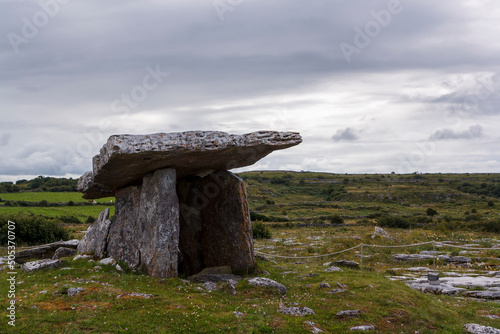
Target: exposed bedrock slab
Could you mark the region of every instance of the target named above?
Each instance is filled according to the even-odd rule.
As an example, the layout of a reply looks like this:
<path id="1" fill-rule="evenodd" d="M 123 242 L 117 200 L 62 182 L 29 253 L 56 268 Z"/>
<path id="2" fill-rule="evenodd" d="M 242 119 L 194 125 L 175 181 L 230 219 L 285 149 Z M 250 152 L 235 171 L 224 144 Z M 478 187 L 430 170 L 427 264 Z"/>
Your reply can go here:
<path id="1" fill-rule="evenodd" d="M 84 193 L 84 198 L 91 199 L 113 196 L 117 189 L 132 185 L 140 185 L 145 174 L 167 167 L 176 169 L 179 178 L 190 175 L 204 175 L 216 170 L 226 170 L 251 165 L 266 156 L 273 151 L 283 149 L 300 144 L 302 140 L 300 134 L 293 132 L 260 131 L 242 135 L 234 135 L 223 132 L 209 131 L 190 131 L 175 133 L 162 133 L 147 135 L 115 135 L 110 137 L 105 145 L 101 148 L 100 153 L 93 158 L 93 171 L 83 175 L 78 182 L 78 190 Z"/>
<path id="2" fill-rule="evenodd" d="M 205 267 L 230 266 L 233 271 L 245 271 L 254 268 L 252 231 L 244 182 L 241 178 L 227 171 L 216 171 L 205 177 L 191 177 L 179 180 L 178 185 L 178 191 L 180 203 L 180 241 L 179 248 L 183 257 L 180 266 L 182 271 L 189 275 L 195 274 Z"/>
<path id="3" fill-rule="evenodd" d="M 177 277 L 179 233 L 179 206 L 176 191 L 176 173 L 174 169 L 161 169 L 145 176 L 141 187 L 128 187 L 117 192 L 116 199 L 115 218 L 110 228 L 108 243 L 108 255 L 118 260 L 123 260 L 131 269 L 138 269 L 152 276 L 164 278 L 169 277 Z"/>
<path id="4" fill-rule="evenodd" d="M 15 253 L 15 262 L 21 264 L 25 263 L 32 259 L 51 259 L 58 248 L 63 247 L 71 248 L 76 249 L 80 241 L 75 239 L 73 240 L 65 241 L 61 241 L 49 244 L 43 245 L 20 251 Z"/>

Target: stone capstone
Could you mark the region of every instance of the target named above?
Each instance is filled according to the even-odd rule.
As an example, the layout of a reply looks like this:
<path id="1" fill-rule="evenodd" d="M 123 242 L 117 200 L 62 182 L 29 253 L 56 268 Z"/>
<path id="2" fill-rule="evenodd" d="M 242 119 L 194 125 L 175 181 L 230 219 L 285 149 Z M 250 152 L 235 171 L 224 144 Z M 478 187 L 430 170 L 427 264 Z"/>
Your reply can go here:
<path id="1" fill-rule="evenodd" d="M 109 218 L 109 208 L 107 208 L 100 213 L 98 218 L 93 224 L 89 226 L 85 235 L 78 245 L 77 249 L 79 253 L 86 253 L 93 254 L 100 258 L 104 257 L 106 253 L 108 235 L 111 222 Z"/>
<path id="2" fill-rule="evenodd" d="M 100 153 L 93 158 L 93 171 L 85 173 L 78 182 L 78 190 L 84 193 L 84 198 L 91 199 L 113 196 L 116 190 L 128 186 L 140 183 L 146 174 L 166 167 L 176 169 L 180 178 L 191 175 L 205 175 L 216 170 L 228 170 L 253 164 L 273 151 L 288 148 L 299 144 L 303 141 L 299 133 L 289 132 L 261 131 L 242 135 L 236 135 L 213 131 L 189 131 L 174 133 L 160 133 L 148 135 L 115 135 L 110 137 L 105 145 L 101 148 Z"/>

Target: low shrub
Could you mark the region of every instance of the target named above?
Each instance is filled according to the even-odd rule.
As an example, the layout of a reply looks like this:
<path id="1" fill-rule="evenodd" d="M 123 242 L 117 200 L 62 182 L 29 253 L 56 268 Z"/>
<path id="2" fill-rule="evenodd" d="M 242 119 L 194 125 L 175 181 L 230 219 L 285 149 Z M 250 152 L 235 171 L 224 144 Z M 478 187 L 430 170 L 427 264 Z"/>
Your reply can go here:
<path id="1" fill-rule="evenodd" d="M 7 245 L 8 241 L 8 221 L 11 221 L 15 223 L 15 229 L 11 230 L 15 233 L 15 240 L 16 245 L 20 245 L 24 244 L 29 245 L 34 245 L 54 242 L 57 241 L 69 239 L 69 233 L 63 227 L 59 225 L 57 220 L 47 218 L 40 216 L 21 214 L 17 214 L 13 215 L 0 215 L 0 245 Z"/>
<path id="2" fill-rule="evenodd" d="M 256 239 L 268 239 L 272 238 L 272 234 L 270 228 L 262 222 L 256 222 L 252 223 L 252 228 L 253 238 Z"/>
<path id="3" fill-rule="evenodd" d="M 401 228 L 402 228 L 406 229 L 411 227 L 412 223 L 410 219 L 406 217 L 398 216 L 385 215 L 385 216 L 378 217 L 376 220 L 378 225 L 382 227 Z"/>
<path id="4" fill-rule="evenodd" d="M 331 224 L 343 224 L 344 222 L 344 218 L 343 218 L 339 215 L 335 215 L 331 216 L 330 220 L 329 220 Z"/>

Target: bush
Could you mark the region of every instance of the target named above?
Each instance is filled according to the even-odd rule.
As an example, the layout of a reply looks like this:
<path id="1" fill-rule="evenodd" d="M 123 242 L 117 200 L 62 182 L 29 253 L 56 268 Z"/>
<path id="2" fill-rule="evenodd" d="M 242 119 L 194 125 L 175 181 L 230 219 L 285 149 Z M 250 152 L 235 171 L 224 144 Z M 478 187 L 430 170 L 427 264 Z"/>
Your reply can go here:
<path id="1" fill-rule="evenodd" d="M 411 221 L 407 218 L 406 217 L 394 216 L 386 215 L 388 216 L 382 216 L 376 219 L 377 222 L 379 226 L 383 227 L 402 228 L 406 229 L 411 227 Z"/>
<path id="2" fill-rule="evenodd" d="M 268 239 L 272 238 L 272 234 L 269 227 L 262 222 L 256 222 L 252 224 L 252 228 L 253 238 L 256 239 Z"/>
<path id="3" fill-rule="evenodd" d="M 29 245 L 33 245 L 49 243 L 62 240 L 68 240 L 69 236 L 68 232 L 58 224 L 56 220 L 39 216 L 20 214 L 14 215 L 0 215 L 0 244 L 7 245 L 8 239 L 8 222 L 9 220 L 15 223 L 15 239 L 16 245 L 26 244 Z"/>
<path id="4" fill-rule="evenodd" d="M 430 216 L 434 216 L 438 214 L 438 213 L 435 209 L 431 208 L 428 208 L 426 212 L 427 215 Z"/>
<path id="5" fill-rule="evenodd" d="M 95 221 L 97 219 L 91 216 L 88 216 L 86 220 L 85 219 L 85 224 L 93 224 Z"/>
<path id="6" fill-rule="evenodd" d="M 333 224 L 342 224 L 344 223 L 344 219 L 339 215 L 333 215 L 330 219 L 330 223 Z"/>
<path id="7" fill-rule="evenodd" d="M 79 224 L 81 223 L 79 219 L 77 217 L 73 216 L 59 216 L 61 217 L 57 217 L 57 219 L 64 223 L 69 224 Z"/>
<path id="8" fill-rule="evenodd" d="M 488 221 L 482 224 L 482 228 L 485 232 L 500 233 L 500 219 L 499 219 L 495 221 Z"/>

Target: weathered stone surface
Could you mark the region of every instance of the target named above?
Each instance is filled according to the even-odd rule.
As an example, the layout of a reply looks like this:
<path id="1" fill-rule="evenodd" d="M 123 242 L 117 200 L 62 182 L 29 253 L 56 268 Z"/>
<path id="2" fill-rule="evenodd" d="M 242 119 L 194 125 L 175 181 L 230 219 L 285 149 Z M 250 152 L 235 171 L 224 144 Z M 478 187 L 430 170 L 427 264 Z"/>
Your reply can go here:
<path id="1" fill-rule="evenodd" d="M 479 325 L 477 324 L 465 324 L 464 327 L 467 333 L 478 334 L 500 334 L 500 330 L 492 327 Z"/>
<path id="2" fill-rule="evenodd" d="M 342 272 L 344 271 L 340 268 L 335 266 L 332 266 L 324 270 L 326 272 Z"/>
<path id="3" fill-rule="evenodd" d="M 24 263 L 21 267 L 22 270 L 29 273 L 46 268 L 54 269 L 60 266 L 61 266 L 62 262 L 61 260 L 43 259 L 43 260 L 28 262 Z"/>
<path id="4" fill-rule="evenodd" d="M 161 169 L 145 176 L 141 187 L 129 187 L 117 192 L 116 201 L 116 209 L 115 219 L 110 228 L 108 244 L 108 255 L 118 260 L 123 260 L 132 269 L 139 269 L 152 276 L 164 278 L 178 276 L 179 206 L 176 191 L 176 170 L 170 169 Z"/>
<path id="5" fill-rule="evenodd" d="M 51 259 L 54 255 L 55 251 L 60 247 L 75 248 L 78 246 L 79 240 L 70 240 L 68 241 L 61 241 L 28 249 L 23 250 L 16 253 L 16 257 L 15 261 L 20 264 L 27 262 L 32 259 Z"/>
<path id="6" fill-rule="evenodd" d="M 58 248 L 63 247 L 71 248 L 76 249 L 79 243 L 79 240 L 71 240 L 67 241 L 63 241 L 57 242 L 51 244 L 43 245 L 29 249 L 16 252 L 15 257 L 15 262 L 22 264 L 32 259 L 51 259 Z"/>
<path id="7" fill-rule="evenodd" d="M 255 286 L 257 286 L 271 288 L 275 289 L 282 294 L 286 294 L 287 290 L 286 287 L 282 284 L 270 279 L 261 277 L 254 277 L 256 278 L 251 278 L 247 280 L 248 284 Z"/>
<path id="8" fill-rule="evenodd" d="M 120 190 L 116 192 L 115 211 L 114 220 L 109 229 L 108 248 L 107 255 L 116 259 L 122 260 L 132 269 L 138 269 L 140 262 L 140 231 L 141 229 L 139 217 L 140 207 L 141 187 L 132 186 Z"/>
<path id="9" fill-rule="evenodd" d="M 360 325 L 362 326 L 358 326 L 352 327 L 351 326 L 350 331 L 370 331 L 375 330 L 375 327 L 372 325 Z"/>
<path id="10" fill-rule="evenodd" d="M 182 271 L 190 276 L 205 267 L 230 266 L 233 271 L 247 271 L 254 267 L 252 232 L 244 181 L 232 173 L 225 171 L 218 171 L 201 178 L 191 178 L 179 180 L 178 185 L 178 190 L 180 213 L 180 242 L 179 247 L 182 257 L 180 265 Z"/>
<path id="11" fill-rule="evenodd" d="M 222 132 L 208 131 L 191 131 L 175 133 L 162 133 L 147 135 L 115 135 L 110 137 L 107 142 L 100 150 L 100 154 L 94 157 L 92 174 L 87 173 L 79 180 L 78 190 L 84 193 L 84 198 L 91 199 L 112 196 L 117 189 L 140 183 L 145 174 L 167 167 L 177 169 L 179 177 L 200 174 L 204 175 L 215 170 L 226 170 L 251 165 L 266 156 L 273 151 L 283 149 L 300 144 L 303 140 L 298 133 L 290 132 L 261 131 L 242 135 L 233 135 Z"/>
<path id="12" fill-rule="evenodd" d="M 358 317 L 360 314 L 360 310 L 342 310 L 344 311 L 339 311 L 336 315 L 339 317 Z"/>
<path id="13" fill-rule="evenodd" d="M 432 285 L 426 282 L 424 283 L 412 283 L 408 284 L 412 289 L 418 290 L 422 292 L 427 292 L 439 295 L 439 294 L 443 294 L 452 296 L 454 295 L 458 295 L 466 291 L 466 289 L 453 287 L 452 285 L 443 284 L 437 285 Z"/>
<path id="14" fill-rule="evenodd" d="M 58 259 L 71 256 L 76 255 L 77 251 L 77 250 L 73 248 L 61 247 L 57 249 L 52 258 L 53 259 Z"/>
<path id="15" fill-rule="evenodd" d="M 295 307 L 283 307 L 278 310 L 279 313 L 297 316 L 314 315 L 315 313 L 313 310 L 307 307 L 297 307 L 293 306 Z"/>
<path id="16" fill-rule="evenodd" d="M 75 288 L 70 288 L 66 291 L 65 295 L 66 294 L 69 296 L 75 296 L 86 290 L 83 288 L 77 287 Z"/>
<path id="17" fill-rule="evenodd" d="M 463 294 L 463 296 L 468 297 L 479 298 L 484 299 L 495 300 L 499 300 L 500 298 L 500 291 L 492 291 L 486 290 L 488 291 L 468 291 Z"/>
<path id="18" fill-rule="evenodd" d="M 93 254 L 102 259 L 106 254 L 109 229 L 111 224 L 111 220 L 109 218 L 109 208 L 107 208 L 100 213 L 98 218 L 93 224 L 89 226 L 85 235 L 80 242 L 78 246 L 78 252 L 83 254 L 88 253 Z"/>

